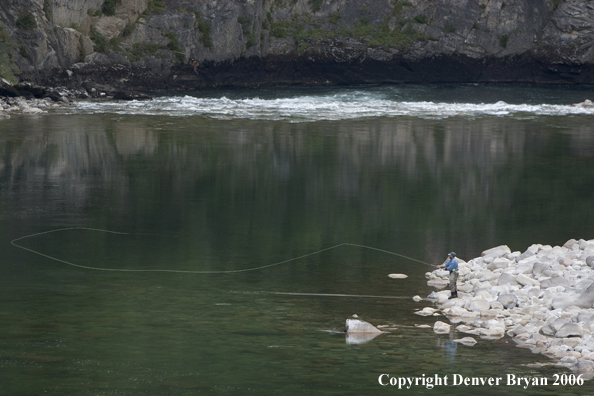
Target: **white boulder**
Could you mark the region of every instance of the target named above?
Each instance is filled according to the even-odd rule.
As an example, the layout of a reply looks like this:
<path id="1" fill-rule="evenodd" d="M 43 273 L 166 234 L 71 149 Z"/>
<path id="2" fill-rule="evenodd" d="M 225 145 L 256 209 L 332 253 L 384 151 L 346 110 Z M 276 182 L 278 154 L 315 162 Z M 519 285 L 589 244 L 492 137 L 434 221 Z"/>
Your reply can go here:
<path id="1" fill-rule="evenodd" d="M 346 333 L 367 333 L 378 334 L 382 332 L 374 326 L 367 322 L 361 320 L 355 319 L 346 319 Z"/>
<path id="2" fill-rule="evenodd" d="M 433 329 L 435 333 L 442 334 L 449 333 L 450 331 L 451 325 L 445 323 L 441 321 L 437 321 L 434 325 Z"/>
<path id="3" fill-rule="evenodd" d="M 481 253 L 481 257 L 489 256 L 496 257 L 500 257 L 505 255 L 511 253 L 511 252 L 510 248 L 506 245 L 500 245 L 500 246 L 489 249 L 486 250 Z"/>
<path id="4" fill-rule="evenodd" d="M 454 340 L 454 342 L 460 343 L 468 346 L 472 346 L 476 344 L 477 342 L 474 338 L 470 337 L 465 337 L 463 338 Z"/>

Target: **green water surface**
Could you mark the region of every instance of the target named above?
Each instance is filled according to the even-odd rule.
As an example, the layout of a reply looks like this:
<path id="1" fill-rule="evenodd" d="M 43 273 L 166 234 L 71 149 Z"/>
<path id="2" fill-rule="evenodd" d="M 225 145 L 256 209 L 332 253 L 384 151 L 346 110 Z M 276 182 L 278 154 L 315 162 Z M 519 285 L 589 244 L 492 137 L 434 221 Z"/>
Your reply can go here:
<path id="1" fill-rule="evenodd" d="M 432 267 L 383 252 L 352 246 L 343 246 L 260 270 L 227 273 L 121 272 L 100 269 L 202 271 L 237 271 L 276 263 L 346 242 L 379 248 L 438 265 L 452 249 L 465 260 L 480 255 L 482 250 L 502 244 L 523 252 L 532 243 L 559 245 L 571 238 L 594 239 L 594 120 L 591 116 L 421 119 L 407 117 L 297 123 L 181 117 L 52 114 L 34 118 L 16 115 L 0 122 L 0 395 L 255 395 L 524 394 L 545 395 L 594 394 L 591 380 L 580 386 L 553 386 L 554 376 L 572 372 L 559 366 L 529 367 L 530 363 L 550 363 L 550 359 L 516 347 L 511 339 L 479 340 L 473 348 L 451 342 L 465 334 L 442 335 L 414 326 L 447 319 L 414 315 L 413 311 L 433 304 L 413 301 L 412 296 L 430 294 L 424 275 Z M 491 377 L 511 375 L 549 378 L 549 385 L 524 388 L 516 386 L 414 386 L 408 391 L 378 384 L 378 377 L 384 373 L 394 377 L 450 376 Z M 354 315 L 388 331 L 367 343 L 349 344 L 342 332 L 346 320 Z M 28 236 L 17 243 L 44 256 L 10 245 L 11 240 Z M 390 273 L 407 273 L 408 279 L 388 279 Z"/>

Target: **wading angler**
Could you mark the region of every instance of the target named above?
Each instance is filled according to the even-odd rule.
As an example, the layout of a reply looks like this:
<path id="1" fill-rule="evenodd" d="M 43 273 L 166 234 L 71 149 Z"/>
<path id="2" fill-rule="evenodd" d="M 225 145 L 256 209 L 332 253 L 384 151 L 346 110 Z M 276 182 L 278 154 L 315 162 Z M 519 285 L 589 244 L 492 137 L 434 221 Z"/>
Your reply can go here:
<path id="1" fill-rule="evenodd" d="M 449 285 L 451 293 L 449 299 L 458 298 L 457 291 L 458 265 L 456 258 L 456 253 L 450 252 L 446 261 L 442 264 L 435 267 L 440 268 L 445 268 L 449 273 Z"/>

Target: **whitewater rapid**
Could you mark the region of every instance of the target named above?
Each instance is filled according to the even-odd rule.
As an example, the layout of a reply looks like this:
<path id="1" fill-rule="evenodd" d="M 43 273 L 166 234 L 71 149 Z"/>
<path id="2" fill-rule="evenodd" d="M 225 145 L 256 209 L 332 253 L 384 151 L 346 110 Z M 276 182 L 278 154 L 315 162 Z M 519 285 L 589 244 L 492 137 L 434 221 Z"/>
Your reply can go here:
<path id="1" fill-rule="evenodd" d="M 357 90 L 352 91 L 318 94 L 289 95 L 285 97 L 233 97 L 229 95 L 222 95 L 218 97 L 174 96 L 161 96 L 149 101 L 121 101 L 105 100 L 76 102 L 71 108 L 73 112 L 91 114 L 161 115 L 177 117 L 196 116 L 219 119 L 284 120 L 292 122 L 302 122 L 326 120 L 339 120 L 375 117 L 395 117 L 404 116 L 431 119 L 441 119 L 453 117 L 471 117 L 492 116 L 503 117 L 516 116 L 520 117 L 543 116 L 594 115 L 594 108 L 576 106 L 572 104 L 528 103 L 511 104 L 501 100 L 491 102 L 466 102 L 463 97 L 456 101 L 409 100 L 372 91 Z"/>

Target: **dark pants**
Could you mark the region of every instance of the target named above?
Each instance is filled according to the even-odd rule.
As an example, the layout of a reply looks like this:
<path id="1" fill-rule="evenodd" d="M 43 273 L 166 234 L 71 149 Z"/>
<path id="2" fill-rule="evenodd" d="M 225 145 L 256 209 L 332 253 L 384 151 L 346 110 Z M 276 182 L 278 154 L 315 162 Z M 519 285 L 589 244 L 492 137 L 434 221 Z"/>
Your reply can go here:
<path id="1" fill-rule="evenodd" d="M 457 293 L 457 284 L 458 272 L 457 270 L 455 271 L 450 271 L 449 280 L 449 286 L 452 294 L 453 293 Z"/>

